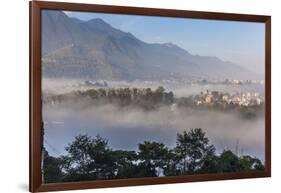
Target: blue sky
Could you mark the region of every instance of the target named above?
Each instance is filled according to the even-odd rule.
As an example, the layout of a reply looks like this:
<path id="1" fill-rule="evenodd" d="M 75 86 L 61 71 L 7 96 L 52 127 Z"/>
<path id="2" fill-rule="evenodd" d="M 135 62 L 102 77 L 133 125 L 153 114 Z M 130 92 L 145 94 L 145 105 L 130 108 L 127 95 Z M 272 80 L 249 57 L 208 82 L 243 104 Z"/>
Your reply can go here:
<path id="1" fill-rule="evenodd" d="M 146 42 L 153 43 L 173 43 L 185 49 L 192 54 L 211 56 L 217 56 L 223 60 L 230 61 L 245 67 L 259 74 L 264 74 L 264 61 L 265 55 L 264 51 L 265 47 L 265 27 L 263 23 L 245 22 L 222 21 L 195 19 L 187 19 L 166 17 L 144 16 L 123 15 L 117 14 L 92 13 L 80 12 L 66 12 L 68 16 L 77 18 L 85 21 L 95 18 L 100 18 L 102 19 L 114 27 L 133 34 L 138 38 Z"/>

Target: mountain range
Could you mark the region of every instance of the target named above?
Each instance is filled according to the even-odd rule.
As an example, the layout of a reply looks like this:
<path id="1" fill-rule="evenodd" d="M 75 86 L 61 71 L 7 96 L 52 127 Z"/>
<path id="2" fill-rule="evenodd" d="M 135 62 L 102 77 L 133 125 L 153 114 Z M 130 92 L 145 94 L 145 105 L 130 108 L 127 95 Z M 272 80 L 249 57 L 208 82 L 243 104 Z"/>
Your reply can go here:
<path id="1" fill-rule="evenodd" d="M 51 10 L 42 10 L 42 71 L 43 77 L 58 78 L 102 79 L 111 80 L 157 80 L 173 78 L 200 79 L 255 79 L 260 78 L 256 74 L 234 63 L 224 61 L 214 56 L 206 56 L 192 55 L 187 51 L 172 43 L 147 43 L 139 39 L 130 33 L 122 31 L 113 27 L 101 19 L 97 18 L 85 21 L 70 17 L 61 11 Z"/>

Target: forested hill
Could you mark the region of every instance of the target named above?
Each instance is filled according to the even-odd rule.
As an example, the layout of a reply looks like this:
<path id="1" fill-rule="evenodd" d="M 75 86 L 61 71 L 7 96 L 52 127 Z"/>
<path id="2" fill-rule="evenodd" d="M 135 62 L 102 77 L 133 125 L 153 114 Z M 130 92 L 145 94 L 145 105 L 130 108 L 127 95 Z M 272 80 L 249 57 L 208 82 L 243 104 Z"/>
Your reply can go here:
<path id="1" fill-rule="evenodd" d="M 254 79 L 259 78 L 257 75 L 237 65 L 230 62 L 226 62 L 214 56 L 206 56 L 192 55 L 187 51 L 172 43 L 147 43 L 139 39 L 130 33 L 122 31 L 113 27 L 101 19 L 97 18 L 87 21 L 82 21 L 76 18 L 70 18 L 63 11 L 45 10 L 42 13 L 42 45 L 43 77 L 62 78 L 106 79 L 123 80 L 154 80 L 174 78 L 198 79 L 202 78 L 209 79 L 213 78 L 248 79 Z"/>

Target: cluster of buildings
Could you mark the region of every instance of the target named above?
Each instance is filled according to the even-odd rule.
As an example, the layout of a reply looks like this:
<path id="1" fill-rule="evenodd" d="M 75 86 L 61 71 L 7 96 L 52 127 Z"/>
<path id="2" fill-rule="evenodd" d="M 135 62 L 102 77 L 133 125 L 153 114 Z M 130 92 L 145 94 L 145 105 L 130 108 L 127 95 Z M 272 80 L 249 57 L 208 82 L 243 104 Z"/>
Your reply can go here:
<path id="1" fill-rule="evenodd" d="M 254 106 L 261 105 L 263 102 L 264 101 L 262 96 L 258 93 L 249 93 L 251 92 L 231 94 L 227 93 L 221 93 L 217 91 L 211 91 L 211 93 L 208 89 L 206 92 L 201 92 L 199 96 L 195 97 L 195 101 L 197 105 L 206 104 L 220 103 L 227 104 L 231 104 L 239 106 Z"/>
<path id="2" fill-rule="evenodd" d="M 222 83 L 229 84 L 264 84 L 264 80 L 241 80 L 231 79 L 227 79 Z"/>
<path id="3" fill-rule="evenodd" d="M 233 79 L 217 80 L 208 80 L 205 79 L 197 81 L 197 83 L 204 84 L 224 84 L 237 85 L 254 84 L 259 84 L 263 85 L 264 84 L 264 80 L 243 80 Z"/>

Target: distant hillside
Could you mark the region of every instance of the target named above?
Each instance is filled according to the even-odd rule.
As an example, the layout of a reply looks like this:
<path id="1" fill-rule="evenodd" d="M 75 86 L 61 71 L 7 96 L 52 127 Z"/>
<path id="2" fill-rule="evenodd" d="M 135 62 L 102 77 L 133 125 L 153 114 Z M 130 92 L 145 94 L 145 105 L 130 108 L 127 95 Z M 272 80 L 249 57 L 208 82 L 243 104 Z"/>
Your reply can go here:
<path id="1" fill-rule="evenodd" d="M 42 45 L 43 65 L 42 67 L 43 77 L 60 77 L 73 78 L 96 79 L 127 80 L 133 80 L 137 79 L 144 80 L 150 80 L 165 79 L 173 77 L 178 78 L 222 78 L 245 79 L 257 79 L 257 75 L 235 64 L 229 62 L 225 62 L 215 57 L 192 55 L 185 50 L 171 43 L 161 44 L 152 44 L 141 41 L 131 34 L 112 27 L 101 19 L 94 19 L 87 21 L 82 21 L 76 18 L 71 18 L 61 11 L 44 10 L 42 13 Z"/>

